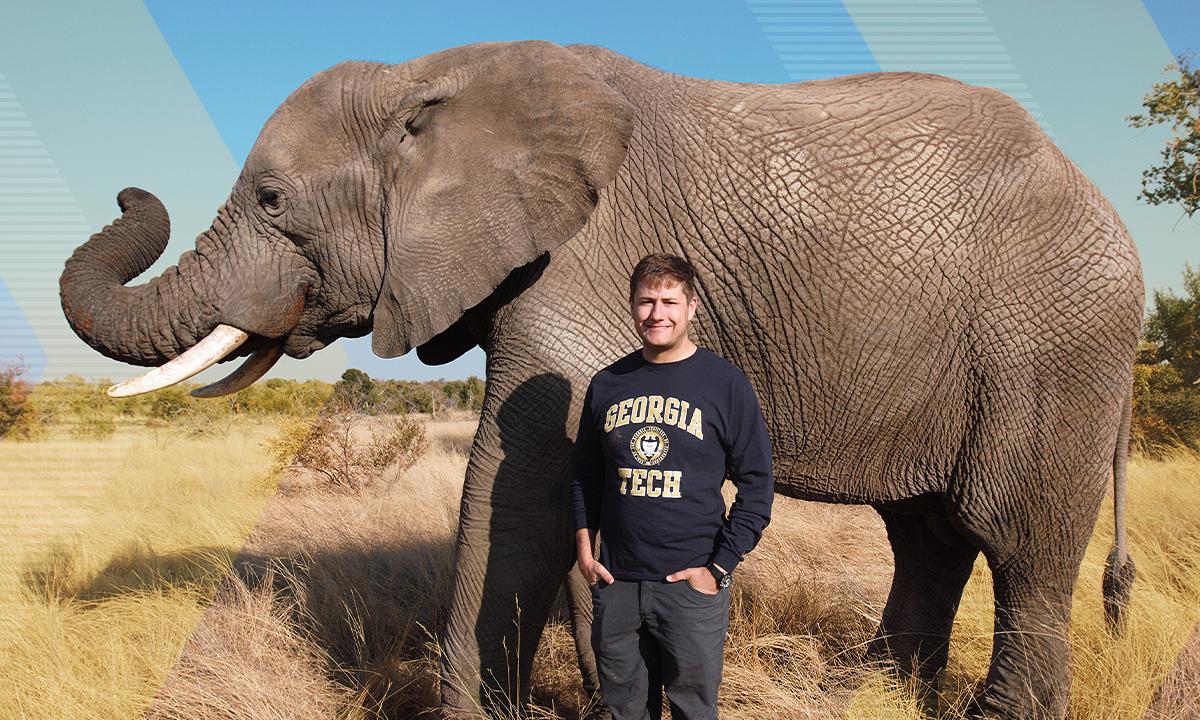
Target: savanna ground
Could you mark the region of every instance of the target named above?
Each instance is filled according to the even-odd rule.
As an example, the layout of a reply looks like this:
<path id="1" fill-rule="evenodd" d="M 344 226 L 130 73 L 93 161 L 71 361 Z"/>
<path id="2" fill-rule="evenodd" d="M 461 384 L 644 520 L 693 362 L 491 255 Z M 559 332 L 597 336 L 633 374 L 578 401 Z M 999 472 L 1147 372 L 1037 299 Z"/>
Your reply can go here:
<path id="1" fill-rule="evenodd" d="M 296 470 L 273 475 L 263 443 L 278 432 L 274 420 L 237 418 L 215 427 L 178 429 L 123 422 L 104 440 L 78 439 L 59 426 L 32 440 L 0 444 L 0 718 L 407 718 L 430 713 L 436 702 L 436 629 L 442 621 L 459 496 L 475 419 L 461 414 L 426 424 L 428 451 L 406 472 L 391 469 L 352 489 L 338 489 L 314 473 Z M 906 687 L 862 661 L 863 648 L 879 616 L 890 578 L 891 560 L 882 525 L 869 508 L 830 506 L 776 498 L 773 521 L 759 547 L 738 570 L 721 703 L 724 718 L 909 718 L 920 715 L 920 703 Z M 1071 635 L 1074 659 L 1071 718 L 1141 718 L 1200 615 L 1200 456 L 1182 452 L 1162 460 L 1135 459 L 1130 470 L 1129 528 L 1138 570 L 1126 634 L 1115 640 L 1105 631 L 1100 604 L 1100 577 L 1111 537 L 1111 505 L 1106 502 L 1078 582 Z M 990 577 L 981 560 L 963 598 L 937 716 L 956 719 L 985 672 L 990 650 L 992 615 Z M 586 710 L 562 603 L 547 629 L 536 663 L 531 716 L 573 718 Z M 1177 704 L 1196 700 L 1200 667 L 1189 682 L 1172 689 Z M 1162 705 L 1163 717 L 1179 717 L 1181 705 Z M 1200 666 L 1200 647 L 1189 662 Z"/>

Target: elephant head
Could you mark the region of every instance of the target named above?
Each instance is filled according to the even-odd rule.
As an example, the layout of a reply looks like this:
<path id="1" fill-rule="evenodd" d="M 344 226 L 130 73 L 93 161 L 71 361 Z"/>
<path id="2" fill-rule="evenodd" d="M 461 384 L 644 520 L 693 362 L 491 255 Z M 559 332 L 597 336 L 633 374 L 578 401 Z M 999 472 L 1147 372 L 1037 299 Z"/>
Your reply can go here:
<path id="1" fill-rule="evenodd" d="M 153 195 L 130 187 L 117 196 L 123 216 L 95 235 L 69 258 L 60 281 L 62 306 L 74 332 L 104 355 L 136 365 L 166 365 L 132 383 L 128 395 L 180 381 L 219 359 L 254 352 L 251 362 L 207 393 L 231 392 L 256 380 L 283 352 L 301 359 L 341 337 L 357 337 L 373 331 L 373 351 L 390 358 L 420 346 L 423 361 L 448 361 L 475 342 L 437 342 L 467 311 L 489 296 L 510 272 L 560 245 L 580 230 L 623 161 L 631 132 L 632 107 L 569 50 L 543 41 L 458 47 L 399 65 L 347 61 L 313 77 L 292 94 L 267 121 L 218 217 L 177 264 L 143 285 L 124 287 L 161 255 L 170 233 L 166 211 Z"/>

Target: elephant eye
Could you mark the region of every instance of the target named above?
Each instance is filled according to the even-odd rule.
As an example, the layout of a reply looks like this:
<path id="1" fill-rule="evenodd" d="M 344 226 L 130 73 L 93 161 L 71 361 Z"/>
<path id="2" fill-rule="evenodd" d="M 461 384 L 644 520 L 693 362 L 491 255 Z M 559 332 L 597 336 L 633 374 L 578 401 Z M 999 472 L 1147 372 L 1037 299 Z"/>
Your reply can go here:
<path id="1" fill-rule="evenodd" d="M 275 189 L 267 187 L 262 187 L 257 190 L 257 199 L 261 207 L 270 214 L 275 215 L 282 211 L 283 199 L 279 191 Z"/>

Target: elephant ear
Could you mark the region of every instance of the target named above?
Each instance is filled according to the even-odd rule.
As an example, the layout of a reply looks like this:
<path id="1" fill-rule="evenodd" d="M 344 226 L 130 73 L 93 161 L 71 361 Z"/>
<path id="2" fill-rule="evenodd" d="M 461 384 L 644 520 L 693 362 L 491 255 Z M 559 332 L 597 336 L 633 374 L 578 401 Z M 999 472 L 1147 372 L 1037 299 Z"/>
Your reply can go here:
<path id="1" fill-rule="evenodd" d="M 374 311 L 372 350 L 382 358 L 401 355 L 447 329 L 467 310 L 482 302 L 510 273 L 570 239 L 583 227 L 597 202 L 600 189 L 612 180 L 624 159 L 632 127 L 632 106 L 569 51 L 544 41 L 470 46 L 440 53 L 406 64 L 394 82 L 398 87 L 377 160 L 384 185 L 386 264 L 383 286 Z"/>

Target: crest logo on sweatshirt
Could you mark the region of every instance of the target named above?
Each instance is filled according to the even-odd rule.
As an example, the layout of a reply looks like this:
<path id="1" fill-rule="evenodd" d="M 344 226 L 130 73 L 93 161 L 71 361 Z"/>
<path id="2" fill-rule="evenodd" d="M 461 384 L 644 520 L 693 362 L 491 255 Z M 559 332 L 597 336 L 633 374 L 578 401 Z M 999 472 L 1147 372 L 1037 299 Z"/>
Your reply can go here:
<path id="1" fill-rule="evenodd" d="M 640 428 L 633 435 L 630 442 L 630 448 L 636 460 L 644 465 L 650 466 L 658 464 L 665 458 L 669 448 L 669 441 L 667 435 L 661 428 L 652 425 Z"/>

